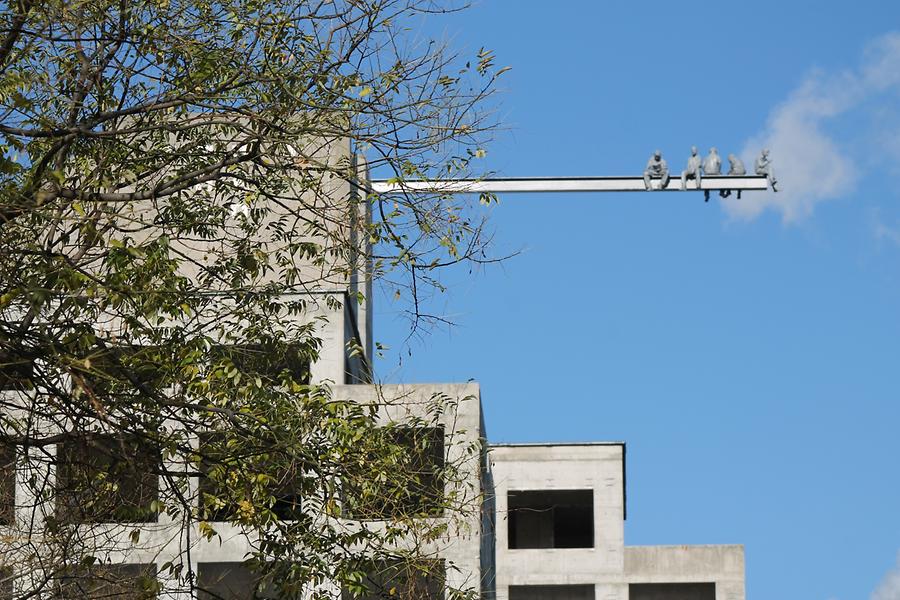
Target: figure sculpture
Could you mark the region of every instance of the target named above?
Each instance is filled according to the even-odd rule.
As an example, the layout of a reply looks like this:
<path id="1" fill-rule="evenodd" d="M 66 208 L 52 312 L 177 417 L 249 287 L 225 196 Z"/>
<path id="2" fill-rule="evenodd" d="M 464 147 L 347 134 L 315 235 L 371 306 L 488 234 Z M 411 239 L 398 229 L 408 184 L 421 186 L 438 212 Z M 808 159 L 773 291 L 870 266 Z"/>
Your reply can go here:
<path id="1" fill-rule="evenodd" d="M 740 158 L 736 157 L 734 154 L 728 154 L 729 168 L 728 176 L 742 176 L 746 175 L 746 170 L 743 163 Z"/>
<path id="2" fill-rule="evenodd" d="M 698 150 L 696 146 L 692 146 L 691 151 L 691 156 L 688 161 L 687 168 L 682 172 L 681 179 L 681 189 L 686 191 L 686 183 L 688 178 L 696 179 L 698 189 L 700 188 L 702 176 L 701 175 L 702 160 L 698 154 Z"/>
<path id="3" fill-rule="evenodd" d="M 716 175 L 720 175 L 722 162 L 720 157 L 717 152 L 717 148 L 712 147 L 703 163 L 703 172 L 705 176 Z"/>
<path id="4" fill-rule="evenodd" d="M 651 178 L 660 178 L 660 190 L 665 190 L 669 181 L 669 175 L 666 161 L 662 158 L 660 150 L 656 150 L 649 160 L 643 174 L 644 183 L 647 190 L 652 190 Z"/>
<path id="5" fill-rule="evenodd" d="M 732 176 L 742 176 L 746 175 L 746 170 L 743 163 L 740 158 L 729 152 L 727 159 L 728 157 L 729 164 L 729 170 L 727 175 Z M 722 198 L 726 198 L 730 196 L 732 190 L 720 190 L 719 194 Z M 741 199 L 741 191 L 737 190 L 737 199 Z"/>
<path id="6" fill-rule="evenodd" d="M 717 176 L 721 174 L 721 168 L 722 162 L 715 147 L 711 147 L 709 153 L 703 163 L 703 176 Z M 705 202 L 709 201 L 710 194 L 709 190 L 704 190 L 704 198 Z"/>
<path id="7" fill-rule="evenodd" d="M 756 162 L 755 169 L 756 174 L 766 176 L 772 188 L 773 192 L 777 192 L 778 191 L 776 187 L 777 182 L 771 162 L 769 158 L 769 150 L 764 148 Z"/>

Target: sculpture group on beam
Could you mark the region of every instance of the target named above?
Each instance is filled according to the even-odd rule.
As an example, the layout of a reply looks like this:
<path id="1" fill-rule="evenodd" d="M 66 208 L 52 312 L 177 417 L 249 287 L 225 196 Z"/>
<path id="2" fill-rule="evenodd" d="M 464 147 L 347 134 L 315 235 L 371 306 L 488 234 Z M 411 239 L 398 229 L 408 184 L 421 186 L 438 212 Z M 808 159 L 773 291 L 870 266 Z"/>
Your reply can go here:
<path id="1" fill-rule="evenodd" d="M 681 173 L 681 190 L 687 190 L 687 180 L 692 179 L 696 181 L 696 188 L 701 189 L 702 176 L 721 176 L 722 161 L 715 147 L 710 148 L 709 153 L 705 159 L 701 159 L 696 146 L 692 146 L 686 169 Z M 648 191 L 656 189 L 663 190 L 667 188 L 670 179 L 667 163 L 663 158 L 660 150 L 656 150 L 649 160 L 643 174 L 645 186 Z M 778 191 L 776 186 L 777 182 L 771 162 L 768 149 L 763 149 L 755 165 L 755 174 L 766 177 L 774 192 Z M 746 176 L 746 170 L 742 161 L 735 155 L 731 153 L 727 156 L 729 163 L 728 176 Z M 723 189 L 719 191 L 721 197 L 726 198 L 730 196 L 731 190 Z M 653 188 L 652 179 L 660 179 L 659 187 Z M 704 190 L 705 201 L 709 201 L 709 190 Z M 739 189 L 736 196 L 740 200 L 741 193 Z"/>

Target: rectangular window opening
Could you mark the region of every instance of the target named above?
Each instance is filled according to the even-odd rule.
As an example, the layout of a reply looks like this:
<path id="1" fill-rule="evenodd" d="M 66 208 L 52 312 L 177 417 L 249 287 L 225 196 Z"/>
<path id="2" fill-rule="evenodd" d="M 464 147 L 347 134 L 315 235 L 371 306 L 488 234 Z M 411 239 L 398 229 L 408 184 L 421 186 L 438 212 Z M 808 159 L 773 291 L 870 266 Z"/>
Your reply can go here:
<path id="1" fill-rule="evenodd" d="M 249 600 L 255 597 L 258 584 L 256 574 L 243 564 L 239 563 L 201 563 L 198 565 L 197 576 L 198 600 Z"/>
<path id="2" fill-rule="evenodd" d="M 446 575 L 446 567 L 443 560 L 435 559 L 420 559 L 408 561 L 376 561 L 365 567 L 366 574 L 361 583 L 362 590 L 342 589 L 341 600 L 443 600 Z"/>
<path id="3" fill-rule="evenodd" d="M 594 600 L 595 596 L 595 586 L 591 584 L 585 584 L 583 585 L 535 585 L 513 586 L 509 586 L 509 600 Z"/>
<path id="4" fill-rule="evenodd" d="M 714 582 L 697 582 L 693 583 L 673 583 L 629 584 L 629 600 L 716 600 L 716 587 Z"/>
<path id="5" fill-rule="evenodd" d="M 32 360 L 13 356 L 0 352 L 0 390 L 15 390 L 19 391 L 31 388 L 34 374 L 34 364 Z"/>
<path id="6" fill-rule="evenodd" d="M 344 505 L 347 511 L 354 519 L 373 520 L 396 518 L 408 516 L 433 517 L 443 514 L 445 477 L 444 473 L 446 465 L 445 458 L 444 430 L 443 426 L 431 427 L 384 427 L 381 431 L 386 437 L 384 447 L 399 449 L 401 456 L 396 457 L 395 476 L 379 482 L 372 481 L 368 473 L 361 474 L 358 480 L 343 482 Z"/>
<path id="7" fill-rule="evenodd" d="M 161 455 L 158 449 L 148 447 L 148 442 L 135 436 L 90 433 L 69 435 L 64 442 L 57 445 L 56 477 L 57 499 L 57 517 L 66 522 L 89 523 L 114 522 L 155 522 L 158 514 L 150 510 L 150 504 L 159 497 L 158 474 L 161 462 Z"/>
<path id="8" fill-rule="evenodd" d="M 301 589 L 296 589 L 286 578 L 283 569 L 291 569 L 295 563 L 284 562 L 276 563 L 266 563 L 261 571 L 256 571 L 246 564 L 238 562 L 210 562 L 197 564 L 197 600 L 299 600 L 310 597 Z"/>
<path id="9" fill-rule="evenodd" d="M 162 366 L 169 362 L 164 349 L 158 346 L 144 346 L 122 345 L 95 349 L 84 355 L 85 365 L 90 365 L 78 369 L 78 374 L 81 380 L 80 385 L 88 386 L 93 394 L 100 396 L 121 397 L 156 393 L 162 388 L 171 384 L 166 375 Z"/>
<path id="10" fill-rule="evenodd" d="M 199 445 L 198 450 L 200 461 L 199 469 L 202 474 L 199 481 L 201 519 L 211 521 L 228 521 L 234 519 L 237 508 L 235 495 L 219 485 L 215 478 L 209 475 L 212 469 L 217 469 L 220 475 L 227 475 L 230 465 L 239 465 L 243 468 L 247 468 L 254 462 L 262 462 L 265 466 L 265 473 L 275 478 L 274 504 L 270 509 L 280 520 L 291 520 L 298 519 L 302 513 L 302 490 L 304 483 L 303 476 L 283 463 L 273 467 L 268 459 L 262 460 L 266 454 L 277 450 L 266 446 L 262 441 L 254 447 L 250 444 L 239 445 L 229 443 L 229 434 L 219 431 L 211 431 L 199 434 Z M 232 443 L 237 441 L 231 436 Z"/>
<path id="11" fill-rule="evenodd" d="M 508 492 L 508 540 L 510 549 L 567 548 L 593 548 L 594 541 L 593 490 L 528 490 Z"/>
<path id="12" fill-rule="evenodd" d="M 310 358 L 302 353 L 300 344 L 293 343 L 281 346 L 269 346 L 258 344 L 230 345 L 222 345 L 214 346 L 211 353 L 211 359 L 214 365 L 223 363 L 232 365 L 239 371 L 249 377 L 257 377 L 269 384 L 276 384 L 281 381 L 284 374 L 288 374 L 295 383 L 302 384 L 308 384 L 310 380 Z"/>
<path id="13" fill-rule="evenodd" d="M 89 567 L 70 567 L 56 574 L 54 600 L 82 600 L 87 599 L 105 600 L 114 598 L 118 600 L 148 600 L 155 599 L 160 590 L 155 564 L 96 564 Z"/>

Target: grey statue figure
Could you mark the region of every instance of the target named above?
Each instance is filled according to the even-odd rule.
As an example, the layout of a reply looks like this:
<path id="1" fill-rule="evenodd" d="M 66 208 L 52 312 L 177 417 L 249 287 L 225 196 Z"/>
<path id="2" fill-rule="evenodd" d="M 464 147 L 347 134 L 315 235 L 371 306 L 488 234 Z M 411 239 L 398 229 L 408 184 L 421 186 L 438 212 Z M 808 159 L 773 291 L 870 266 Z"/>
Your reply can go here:
<path id="1" fill-rule="evenodd" d="M 776 187 L 777 183 L 771 161 L 769 158 L 769 149 L 763 149 L 755 165 L 755 170 L 756 174 L 766 176 L 772 188 L 773 192 L 777 192 L 778 191 Z"/>
<path id="2" fill-rule="evenodd" d="M 733 154 L 728 155 L 729 166 L 729 170 L 728 175 L 733 176 L 741 176 L 746 175 L 746 170 L 743 163 L 740 158 L 739 158 Z"/>
<path id="3" fill-rule="evenodd" d="M 729 152 L 727 159 L 728 157 L 729 164 L 729 170 L 727 174 L 730 176 L 742 176 L 746 175 L 746 170 L 743 163 L 740 158 Z M 730 196 L 732 190 L 720 190 L 720 196 L 726 198 Z M 742 191 L 738 190 L 737 195 L 737 199 L 740 199 Z"/>
<path id="4" fill-rule="evenodd" d="M 711 147 L 709 153 L 703 163 L 703 172 L 705 176 L 716 175 L 720 175 L 722 163 L 721 159 L 717 152 L 717 148 Z"/>
<path id="5" fill-rule="evenodd" d="M 687 179 L 691 178 L 696 179 L 698 189 L 700 188 L 702 176 L 701 174 L 702 160 L 698 154 L 698 150 L 696 146 L 692 146 L 691 151 L 691 156 L 688 161 L 687 168 L 682 172 L 681 181 L 681 189 L 686 191 L 686 185 Z"/>
<path id="6" fill-rule="evenodd" d="M 715 147 L 711 147 L 708 155 L 703 162 L 703 176 L 716 176 L 721 174 L 721 170 L 722 162 Z M 704 190 L 704 199 L 707 203 L 709 200 L 710 194 L 709 190 Z"/>
<path id="7" fill-rule="evenodd" d="M 656 150 L 649 160 L 643 174 L 644 183 L 647 190 L 652 190 L 651 182 L 651 178 L 660 178 L 660 185 L 659 189 L 663 190 L 667 187 L 669 180 L 669 174 L 666 161 L 663 159 L 660 151 Z"/>

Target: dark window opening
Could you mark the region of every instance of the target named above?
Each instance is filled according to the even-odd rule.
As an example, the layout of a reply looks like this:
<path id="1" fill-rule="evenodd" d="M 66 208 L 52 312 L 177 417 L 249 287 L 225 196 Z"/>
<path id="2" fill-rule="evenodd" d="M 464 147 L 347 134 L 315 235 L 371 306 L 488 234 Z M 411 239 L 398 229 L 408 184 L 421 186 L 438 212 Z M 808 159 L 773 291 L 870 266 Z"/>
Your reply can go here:
<path id="1" fill-rule="evenodd" d="M 272 562 L 260 564 L 253 568 L 244 563 L 231 562 L 198 563 L 196 582 L 198 600 L 299 600 L 310 597 L 293 579 L 291 572 L 298 568 L 298 563 L 282 562 Z"/>
<path id="2" fill-rule="evenodd" d="M 533 491 L 508 491 L 508 537 L 510 549 L 562 548 L 590 548 L 594 546 L 593 490 L 537 490 Z"/>
<path id="3" fill-rule="evenodd" d="M 595 596 L 595 585 L 527 585 L 523 586 L 509 586 L 509 600 L 594 600 Z"/>
<path id="4" fill-rule="evenodd" d="M 282 520 L 298 520 L 302 514 L 302 489 L 305 480 L 294 465 L 287 464 L 289 457 L 281 456 L 276 448 L 266 447 L 263 442 L 242 444 L 240 439 L 222 432 L 206 432 L 199 435 L 200 479 L 199 483 L 201 519 L 209 521 L 227 521 L 235 519 L 239 502 L 244 496 L 242 486 L 247 483 L 247 492 L 256 485 L 248 477 L 256 474 L 254 464 L 259 465 L 260 472 L 273 478 L 273 492 L 274 502 L 270 509 L 276 517 Z M 223 480 L 236 474 L 247 474 L 246 481 L 230 480 L 228 485 L 222 485 Z"/>
<path id="5" fill-rule="evenodd" d="M 384 481 L 375 481 L 365 473 L 355 480 L 343 482 L 344 503 L 348 513 L 355 519 L 370 520 L 396 518 L 407 516 L 438 516 L 443 514 L 445 454 L 443 427 L 389 427 L 380 429 L 380 434 L 386 436 L 384 447 L 393 456 L 392 450 L 398 454 L 393 476 L 388 476 Z M 379 464 L 379 457 L 372 460 Z"/>
<path id="6" fill-rule="evenodd" d="M 354 586 L 343 586 L 340 600 L 444 600 L 445 565 L 443 560 L 431 560 L 397 561 L 377 561 L 364 567 L 365 575 L 360 583 Z"/>
<path id="7" fill-rule="evenodd" d="M 160 586 L 156 576 L 156 566 L 152 564 L 97 564 L 89 567 L 82 566 L 69 568 L 57 574 L 55 578 L 55 599 L 60 600 L 113 600 L 149 600 L 156 597 L 160 590 Z"/>
<path id="8" fill-rule="evenodd" d="M 32 360 L 19 357 L 11 356 L 5 353 L 0 353 L 0 390 L 19 390 L 31 388 L 34 374 L 34 365 Z"/>
<path id="9" fill-rule="evenodd" d="M 148 446 L 148 442 L 132 436 L 91 433 L 78 435 L 73 434 L 57 446 L 56 481 L 58 518 L 67 522 L 91 523 L 108 522 L 151 522 L 157 519 L 157 513 L 150 510 L 151 503 L 158 498 L 158 477 L 161 461 L 160 450 Z"/>
<path id="10" fill-rule="evenodd" d="M 212 352 L 213 369 L 218 365 L 231 365 L 243 374 L 249 377 L 258 377 L 267 384 L 274 385 L 282 381 L 284 375 L 289 375 L 294 382 L 300 384 L 308 384 L 310 379 L 310 360 L 301 350 L 300 344 L 289 344 L 280 346 L 256 344 L 214 346 Z"/>
<path id="11" fill-rule="evenodd" d="M 76 385 L 87 388 L 93 395 L 114 397 L 156 393 L 157 390 L 168 385 L 169 381 L 165 374 L 163 366 L 170 360 L 162 348 L 157 346 L 111 346 L 93 350 L 82 357 L 83 363 L 76 370 Z"/>
<path id="12" fill-rule="evenodd" d="M 13 581 L 14 575 L 12 569 L 7 567 L 0 567 L 0 600 L 13 600 L 14 596 Z"/>
<path id="13" fill-rule="evenodd" d="M 10 525 L 14 524 L 15 504 L 16 470 L 16 447 L 10 444 L 4 443 L 0 443 L 0 525 Z"/>
<path id="14" fill-rule="evenodd" d="M 635 584 L 629 584 L 629 600 L 716 600 L 716 588 L 715 583 L 707 582 L 697 583 L 669 583 Z"/>
<path id="15" fill-rule="evenodd" d="M 249 600 L 254 597 L 257 585 L 255 574 L 248 568 L 239 563 L 199 563 L 197 571 L 197 576 L 198 600 Z"/>

